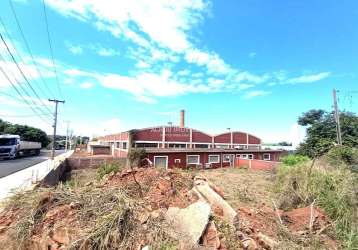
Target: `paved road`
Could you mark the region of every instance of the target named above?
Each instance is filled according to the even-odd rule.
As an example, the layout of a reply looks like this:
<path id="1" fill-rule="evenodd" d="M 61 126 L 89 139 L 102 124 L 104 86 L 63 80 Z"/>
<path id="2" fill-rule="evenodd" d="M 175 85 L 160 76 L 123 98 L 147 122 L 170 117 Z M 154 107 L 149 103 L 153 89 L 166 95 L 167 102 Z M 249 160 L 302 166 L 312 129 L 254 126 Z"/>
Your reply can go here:
<path id="1" fill-rule="evenodd" d="M 16 172 L 32 166 L 48 159 L 50 155 L 50 151 L 48 150 L 42 150 L 39 156 L 32 156 L 19 158 L 12 160 L 4 160 L 0 159 L 0 178 L 1 178 Z M 58 150 L 57 149 L 56 154 L 57 155 L 64 153 L 64 150 Z"/>

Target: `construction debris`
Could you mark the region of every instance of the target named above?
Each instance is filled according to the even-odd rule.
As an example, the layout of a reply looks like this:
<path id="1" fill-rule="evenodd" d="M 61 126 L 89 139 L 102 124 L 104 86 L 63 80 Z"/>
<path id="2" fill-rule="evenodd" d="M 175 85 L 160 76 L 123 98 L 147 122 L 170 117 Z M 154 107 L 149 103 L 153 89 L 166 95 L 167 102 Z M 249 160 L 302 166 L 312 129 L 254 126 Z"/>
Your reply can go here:
<path id="1" fill-rule="evenodd" d="M 170 207 L 167 211 L 165 217 L 169 225 L 171 225 L 171 231 L 170 233 L 173 237 L 186 243 L 188 247 L 192 247 L 197 245 L 207 226 L 208 225 L 209 217 L 211 213 L 211 209 L 209 204 L 205 202 L 201 201 L 197 201 L 186 208 L 181 209 L 177 207 Z"/>
<path id="2" fill-rule="evenodd" d="M 116 249 L 148 250 L 153 249 L 207 249 L 214 250 L 237 249 L 280 249 L 279 231 L 281 227 L 286 228 L 289 234 L 302 236 L 302 232 L 309 232 L 311 224 L 313 234 L 320 235 L 330 223 L 323 212 L 319 208 L 311 207 L 300 208 L 285 212 L 263 204 L 256 206 L 242 206 L 233 208 L 225 198 L 225 192 L 205 178 L 188 172 L 174 171 L 163 171 L 153 168 L 137 168 L 124 170 L 115 174 L 108 174 L 102 180 L 85 182 L 81 188 L 73 188 L 60 185 L 56 188 L 40 189 L 13 199 L 0 214 L 0 249 L 44 249 L 105 249 L 109 246 Z M 334 241 L 324 234 L 324 238 L 331 246 L 335 246 Z M 282 224 L 278 219 L 282 219 Z"/>
<path id="3" fill-rule="evenodd" d="M 196 194 L 198 194 L 200 199 L 203 200 L 207 201 L 209 203 L 213 210 L 220 214 L 232 224 L 234 224 L 237 220 L 237 212 L 215 191 L 211 187 L 207 179 L 202 177 L 196 176 L 194 179 L 194 185 L 193 189 Z"/>

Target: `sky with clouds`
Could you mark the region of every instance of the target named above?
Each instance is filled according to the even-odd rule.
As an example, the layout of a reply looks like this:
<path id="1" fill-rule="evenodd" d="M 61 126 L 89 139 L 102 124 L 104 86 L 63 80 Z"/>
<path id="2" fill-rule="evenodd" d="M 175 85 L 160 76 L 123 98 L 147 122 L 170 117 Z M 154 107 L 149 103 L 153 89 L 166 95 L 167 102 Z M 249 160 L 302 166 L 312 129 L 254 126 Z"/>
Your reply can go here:
<path id="1" fill-rule="evenodd" d="M 302 129 L 297 127 L 296 120 L 301 113 L 313 108 L 332 109 L 331 91 L 334 87 L 338 89 L 341 109 L 358 112 L 357 95 L 350 92 L 357 90 L 358 31 L 355 25 L 358 21 L 358 4 L 355 0 L 341 2 L 320 0 L 314 1 L 238 0 L 215 1 L 199 0 L 141 0 L 131 1 L 109 0 L 45 0 L 48 25 L 54 61 L 49 46 L 42 0 L 5 0 L 0 2 L 0 32 L 27 79 L 25 79 L 10 56 L 4 43 L 0 43 L 0 67 L 7 73 L 7 77 L 0 72 L 0 119 L 37 126 L 51 133 L 51 119 L 48 109 L 53 110 L 53 104 L 47 102 L 48 98 L 65 99 L 66 103 L 59 108 L 60 133 L 65 133 L 67 120 L 76 133 L 90 136 L 130 129 L 170 123 L 178 124 L 179 109 L 186 109 L 187 126 L 217 134 L 228 129 L 246 131 L 259 136 L 267 142 L 286 140 L 296 140 L 302 136 Z M 19 97 L 9 80 L 17 85 L 24 98 Z M 30 89 L 29 82 L 38 96 Z"/>

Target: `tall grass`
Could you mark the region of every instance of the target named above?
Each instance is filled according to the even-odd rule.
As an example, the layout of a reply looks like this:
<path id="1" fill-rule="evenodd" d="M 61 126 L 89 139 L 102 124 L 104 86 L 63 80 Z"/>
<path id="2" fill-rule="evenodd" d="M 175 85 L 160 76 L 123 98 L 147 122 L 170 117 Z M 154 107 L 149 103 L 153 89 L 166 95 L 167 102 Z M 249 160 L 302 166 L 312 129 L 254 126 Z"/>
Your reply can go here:
<path id="1" fill-rule="evenodd" d="M 328 166 L 315 165 L 311 162 L 303 162 L 290 166 L 282 164 L 278 169 L 275 186 L 275 190 L 279 198 L 281 209 L 287 209 L 310 205 L 314 200 L 316 205 L 323 209 L 333 222 L 335 232 L 345 249 L 358 249 L 358 179 L 356 174 L 352 173 L 348 168 L 342 167 L 337 167 L 333 168 Z"/>
<path id="2" fill-rule="evenodd" d="M 112 164 L 104 164 L 100 166 L 97 170 L 97 179 L 101 179 L 106 175 L 110 174 L 111 173 L 116 173 L 120 171 L 124 168 L 122 165 L 114 163 L 110 163 Z"/>

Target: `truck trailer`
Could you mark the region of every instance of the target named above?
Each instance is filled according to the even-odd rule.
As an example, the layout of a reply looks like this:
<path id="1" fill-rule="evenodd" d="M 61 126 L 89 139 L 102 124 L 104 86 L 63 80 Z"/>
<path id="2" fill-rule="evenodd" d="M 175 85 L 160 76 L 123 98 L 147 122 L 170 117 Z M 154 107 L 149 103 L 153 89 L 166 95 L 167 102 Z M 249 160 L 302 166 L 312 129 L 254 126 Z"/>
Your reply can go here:
<path id="1" fill-rule="evenodd" d="M 41 142 L 23 141 L 21 140 L 19 135 L 0 135 L 0 158 L 6 158 L 13 159 L 19 156 L 32 155 L 38 155 L 40 154 L 41 146 Z"/>

